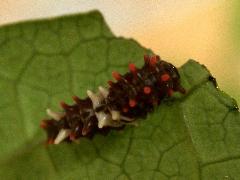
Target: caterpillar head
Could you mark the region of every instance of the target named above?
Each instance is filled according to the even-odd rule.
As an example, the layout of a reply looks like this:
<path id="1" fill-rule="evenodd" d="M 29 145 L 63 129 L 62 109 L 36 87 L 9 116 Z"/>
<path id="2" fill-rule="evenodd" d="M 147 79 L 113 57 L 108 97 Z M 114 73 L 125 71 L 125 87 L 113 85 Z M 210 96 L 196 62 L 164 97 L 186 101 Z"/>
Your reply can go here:
<path id="1" fill-rule="evenodd" d="M 161 60 L 158 64 L 158 66 L 163 66 L 165 71 L 161 74 L 161 81 L 165 83 L 166 83 L 166 87 L 169 89 L 168 93 L 171 97 L 171 94 L 174 92 L 172 91 L 177 91 L 184 94 L 185 93 L 185 89 L 181 86 L 180 81 L 180 76 L 176 67 L 170 63 L 168 63 L 164 61 Z"/>

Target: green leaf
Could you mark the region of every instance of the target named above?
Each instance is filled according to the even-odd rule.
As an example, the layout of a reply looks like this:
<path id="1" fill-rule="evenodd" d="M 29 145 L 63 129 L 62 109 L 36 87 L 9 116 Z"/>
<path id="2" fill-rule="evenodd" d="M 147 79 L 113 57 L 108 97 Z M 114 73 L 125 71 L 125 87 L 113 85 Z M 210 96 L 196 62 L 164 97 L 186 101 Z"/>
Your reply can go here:
<path id="1" fill-rule="evenodd" d="M 58 111 L 57 103 L 62 100 L 72 103 L 70 96 L 79 95 L 85 98 L 87 89 L 95 90 L 98 85 L 105 85 L 110 76 L 112 70 L 117 70 L 123 73 L 127 71 L 127 62 L 134 62 L 140 67 L 143 63 L 143 54 L 152 52 L 142 47 L 132 39 L 117 38 L 111 32 L 100 14 L 95 11 L 89 13 L 47 20 L 28 22 L 7 26 L 0 28 L 0 92 L 1 96 L 0 107 L 0 178 L 5 179 L 141 179 L 187 179 L 191 180 L 200 179 L 239 179 L 240 157 L 240 115 L 235 101 L 217 88 L 209 78 L 210 74 L 207 69 L 191 59 L 179 69 L 183 86 L 187 89 L 187 95 L 175 94 L 171 100 L 164 101 L 159 107 L 144 120 L 139 120 L 139 127 L 128 127 L 121 131 L 112 131 L 106 136 L 98 135 L 92 140 L 82 138 L 79 144 L 62 144 L 55 146 L 44 146 L 45 134 L 39 127 L 40 120 L 46 116 L 44 111 L 48 106 Z"/>

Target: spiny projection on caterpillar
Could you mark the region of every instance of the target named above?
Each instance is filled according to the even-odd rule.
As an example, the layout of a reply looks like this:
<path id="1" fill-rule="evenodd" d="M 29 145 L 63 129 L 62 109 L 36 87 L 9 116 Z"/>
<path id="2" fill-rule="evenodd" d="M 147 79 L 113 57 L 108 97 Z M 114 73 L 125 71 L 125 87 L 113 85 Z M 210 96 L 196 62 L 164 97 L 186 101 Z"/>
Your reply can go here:
<path id="1" fill-rule="evenodd" d="M 118 72 L 112 72 L 112 75 L 116 81 L 108 81 L 109 88 L 105 88 L 99 85 L 98 91 L 95 93 L 87 89 L 87 98 L 81 99 L 76 96 L 72 97 L 76 104 L 71 105 L 61 102 L 60 104 L 63 109 L 63 112 L 54 112 L 49 109 L 46 110 L 51 119 L 46 119 L 42 120 L 40 126 L 47 132 L 47 144 L 58 144 L 63 141 L 71 142 L 77 140 L 81 137 L 91 138 L 96 134 L 106 134 L 112 129 L 118 130 L 123 128 L 127 125 L 136 125 L 138 119 L 145 118 L 148 113 L 153 111 L 154 107 L 160 104 L 163 99 L 172 96 L 173 92 L 177 91 L 183 94 L 185 93 L 185 89 L 180 84 L 180 76 L 176 67 L 165 61 L 161 60 L 159 56 L 151 56 L 145 55 L 144 58 L 145 63 L 142 68 L 138 68 L 132 63 L 129 64 L 129 72 L 121 76 Z"/>

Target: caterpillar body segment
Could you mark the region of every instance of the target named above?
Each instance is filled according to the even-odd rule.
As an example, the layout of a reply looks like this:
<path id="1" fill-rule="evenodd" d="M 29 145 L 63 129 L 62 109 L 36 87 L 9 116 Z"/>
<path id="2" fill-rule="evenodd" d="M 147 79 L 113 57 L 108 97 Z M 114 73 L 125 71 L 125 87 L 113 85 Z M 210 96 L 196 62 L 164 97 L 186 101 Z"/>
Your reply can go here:
<path id="1" fill-rule="evenodd" d="M 185 93 L 184 89 L 180 84 L 180 77 L 176 67 L 165 61 L 161 60 L 159 56 L 144 56 L 145 65 L 141 68 L 137 68 L 133 63 L 129 63 L 129 70 L 126 74 L 122 75 L 117 72 L 113 72 L 112 75 L 116 81 L 108 81 L 109 88 L 99 86 L 97 92 L 92 92 L 91 90 L 87 90 L 87 98 L 81 99 L 76 96 L 73 97 L 75 104 L 71 105 L 68 105 L 62 102 L 61 105 L 63 109 L 63 112 L 54 112 L 47 108 L 47 113 L 51 119 L 42 120 L 41 126 L 47 133 L 48 138 L 47 142 L 50 144 L 57 144 L 63 141 L 74 141 L 82 137 L 92 138 L 96 133 L 104 134 L 108 133 L 112 128 L 118 130 L 123 128 L 127 125 L 137 125 L 138 118 L 145 118 L 147 114 L 153 110 L 155 106 L 159 105 L 163 99 L 172 96 L 173 93 L 177 91 L 181 93 Z"/>

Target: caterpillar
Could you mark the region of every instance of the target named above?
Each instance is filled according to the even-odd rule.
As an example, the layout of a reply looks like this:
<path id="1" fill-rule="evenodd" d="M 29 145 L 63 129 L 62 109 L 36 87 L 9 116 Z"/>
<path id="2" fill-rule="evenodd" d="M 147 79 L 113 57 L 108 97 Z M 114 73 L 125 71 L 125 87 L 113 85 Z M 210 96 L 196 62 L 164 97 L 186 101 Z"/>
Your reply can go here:
<path id="1" fill-rule="evenodd" d="M 180 84 L 180 76 L 176 67 L 169 63 L 160 59 L 160 57 L 156 55 L 151 56 L 147 55 L 144 55 L 144 64 L 142 68 L 138 68 L 132 63 L 129 64 L 129 70 L 126 74 L 122 75 L 115 71 L 111 73 L 116 82 L 108 80 L 109 88 L 105 88 L 99 85 L 98 91 L 95 93 L 87 89 L 87 98 L 81 99 L 76 96 L 72 96 L 75 104 L 71 105 L 61 102 L 60 104 L 63 109 L 63 112 L 55 112 L 50 109 L 45 110 L 51 119 L 45 119 L 41 121 L 40 126 L 47 132 L 47 144 L 58 144 L 63 141 L 71 142 L 77 140 L 81 137 L 91 138 L 96 134 L 107 134 L 112 129 L 118 130 L 123 128 L 127 125 L 137 125 L 137 119 L 144 119 L 148 113 L 153 111 L 154 107 L 159 105 L 163 99 L 172 96 L 173 93 L 177 91 L 183 94 L 185 93 L 185 89 Z"/>

